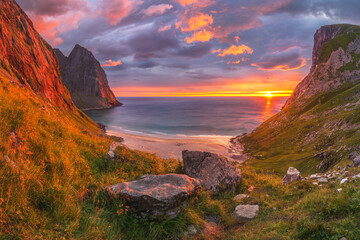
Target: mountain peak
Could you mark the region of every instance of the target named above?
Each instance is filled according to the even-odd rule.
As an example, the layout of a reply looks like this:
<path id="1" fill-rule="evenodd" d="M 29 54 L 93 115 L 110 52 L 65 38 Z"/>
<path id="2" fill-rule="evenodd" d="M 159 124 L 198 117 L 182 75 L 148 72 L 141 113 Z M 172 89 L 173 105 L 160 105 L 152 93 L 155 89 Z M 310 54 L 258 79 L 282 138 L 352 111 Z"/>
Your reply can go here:
<path id="1" fill-rule="evenodd" d="M 78 44 L 76 44 L 69 56 L 65 57 L 60 50 L 55 50 L 59 60 L 62 79 L 64 83 L 70 91 L 73 100 L 76 106 L 81 109 L 93 109 L 106 108 L 121 105 L 116 99 L 108 84 L 108 82 L 106 74 L 92 52 Z"/>
<path id="2" fill-rule="evenodd" d="M 305 100 L 317 94 L 326 92 L 338 88 L 347 84 L 352 84 L 359 80 L 359 64 L 358 60 L 360 52 L 360 26 L 345 24 L 339 24 L 324 26 L 317 30 L 314 36 L 314 45 L 312 58 L 313 62 L 310 72 L 300 84 L 296 88 L 291 97 L 289 98 L 284 107 L 286 107 L 297 100 L 297 104 L 301 104 Z"/>

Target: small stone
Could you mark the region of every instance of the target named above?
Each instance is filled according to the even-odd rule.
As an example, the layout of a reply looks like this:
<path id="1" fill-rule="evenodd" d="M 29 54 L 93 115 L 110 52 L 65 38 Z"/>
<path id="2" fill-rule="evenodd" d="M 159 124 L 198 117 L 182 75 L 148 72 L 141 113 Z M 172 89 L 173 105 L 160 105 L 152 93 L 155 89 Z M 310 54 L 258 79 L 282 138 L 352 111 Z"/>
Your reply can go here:
<path id="1" fill-rule="evenodd" d="M 337 189 L 338 192 L 341 192 L 342 190 L 342 188 Z"/>
<path id="2" fill-rule="evenodd" d="M 246 194 L 240 194 L 236 196 L 233 198 L 233 201 L 241 201 L 241 200 L 249 198 L 250 196 Z"/>
<path id="3" fill-rule="evenodd" d="M 340 184 L 344 184 L 344 183 L 348 182 L 348 178 L 345 178 L 341 180 Z"/>
<path id="4" fill-rule="evenodd" d="M 318 183 L 328 183 L 328 179 L 326 178 L 321 178 L 317 179 Z"/>
<path id="5" fill-rule="evenodd" d="M 349 158 L 352 162 L 353 160 L 353 163 L 355 167 L 360 165 L 360 155 L 356 152 L 352 152 L 349 156 Z"/>
<path id="6" fill-rule="evenodd" d="M 354 179 L 360 178 L 360 174 L 353 176 Z"/>
<path id="7" fill-rule="evenodd" d="M 238 205 L 235 209 L 234 214 L 236 218 L 240 220 L 247 221 L 251 220 L 255 218 L 259 210 L 259 206 L 257 205 Z"/>
<path id="8" fill-rule="evenodd" d="M 295 181 L 301 180 L 301 175 L 299 171 L 295 168 L 293 167 L 289 167 L 289 169 L 288 169 L 286 174 L 283 179 L 283 184 L 289 184 Z"/>
<path id="9" fill-rule="evenodd" d="M 314 174 L 310 176 L 310 179 L 316 179 L 320 178 L 320 176 L 316 174 Z"/>
<path id="10" fill-rule="evenodd" d="M 318 182 L 313 182 L 314 185 L 318 185 Z"/>
<path id="11" fill-rule="evenodd" d="M 116 148 L 122 145 L 120 142 L 113 142 L 110 146 L 108 154 L 108 159 L 113 161 L 115 158 L 115 152 L 114 152 Z"/>
<path id="12" fill-rule="evenodd" d="M 328 175 L 327 176 L 328 179 L 332 179 L 336 178 L 336 175 L 333 173 L 332 173 Z"/>
<path id="13" fill-rule="evenodd" d="M 197 234 L 198 232 L 197 228 L 193 225 L 190 225 L 186 231 L 184 233 L 185 237 L 187 237 L 187 238 Z"/>

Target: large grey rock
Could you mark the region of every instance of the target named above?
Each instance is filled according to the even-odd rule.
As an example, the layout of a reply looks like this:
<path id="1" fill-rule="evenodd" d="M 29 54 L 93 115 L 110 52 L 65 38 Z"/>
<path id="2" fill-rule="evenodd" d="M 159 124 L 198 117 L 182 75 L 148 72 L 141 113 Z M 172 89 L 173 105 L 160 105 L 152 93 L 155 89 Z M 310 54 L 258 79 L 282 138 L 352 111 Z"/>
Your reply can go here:
<path id="1" fill-rule="evenodd" d="M 208 152 L 190 151 L 186 150 L 182 152 L 185 174 L 191 177 L 200 179 L 206 189 L 211 191 L 212 194 L 216 194 L 223 190 L 235 191 L 237 186 L 241 181 L 241 171 L 237 168 L 226 158 L 220 155 Z"/>
<path id="2" fill-rule="evenodd" d="M 247 221 L 251 220 L 255 218 L 259 210 L 259 206 L 257 205 L 238 205 L 235 209 L 234 214 L 235 216 L 238 220 Z"/>
<path id="3" fill-rule="evenodd" d="M 119 197 L 125 200 L 131 211 L 137 215 L 137 216 L 144 217 L 148 215 L 159 216 L 176 217 L 181 211 L 184 205 L 185 200 L 195 194 L 197 189 L 201 186 L 201 182 L 198 180 L 185 175 L 175 174 L 169 174 L 167 175 L 161 175 L 157 176 L 153 175 L 148 175 L 144 176 L 139 180 L 117 184 L 112 186 L 106 187 L 105 190 L 110 196 Z"/>
<path id="4" fill-rule="evenodd" d="M 283 179 L 283 184 L 289 184 L 295 181 L 301 180 L 301 175 L 299 171 L 295 168 L 293 167 L 289 167 L 289 169 L 288 169 L 286 174 Z"/>
<path id="5" fill-rule="evenodd" d="M 83 109 L 98 109 L 111 107 L 121 105 L 116 99 L 108 84 L 107 76 L 99 63 L 91 52 L 85 48 L 78 45 L 76 45 L 68 57 L 64 56 L 62 52 L 58 49 L 54 49 L 58 59 L 59 63 L 62 80 L 64 84 L 70 92 L 73 101 L 78 108 Z"/>

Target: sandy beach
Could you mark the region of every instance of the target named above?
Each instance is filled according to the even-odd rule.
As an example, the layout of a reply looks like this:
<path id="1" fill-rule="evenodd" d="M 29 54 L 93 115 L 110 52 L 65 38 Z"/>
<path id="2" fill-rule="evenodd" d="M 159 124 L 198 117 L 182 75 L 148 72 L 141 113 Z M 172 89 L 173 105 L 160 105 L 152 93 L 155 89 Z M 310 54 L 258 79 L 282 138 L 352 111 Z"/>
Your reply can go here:
<path id="1" fill-rule="evenodd" d="M 124 138 L 124 145 L 134 150 L 139 150 L 145 152 L 154 153 L 158 155 L 159 157 L 167 159 L 171 158 L 179 160 L 183 160 L 181 155 L 183 150 L 198 151 L 205 151 L 220 154 L 226 157 L 231 158 L 238 161 L 243 161 L 241 154 L 233 150 L 232 145 L 230 142 L 231 137 L 221 136 L 179 136 L 168 138 L 155 136 L 143 135 L 138 135 L 120 132 L 109 131 L 108 130 L 106 134 Z"/>

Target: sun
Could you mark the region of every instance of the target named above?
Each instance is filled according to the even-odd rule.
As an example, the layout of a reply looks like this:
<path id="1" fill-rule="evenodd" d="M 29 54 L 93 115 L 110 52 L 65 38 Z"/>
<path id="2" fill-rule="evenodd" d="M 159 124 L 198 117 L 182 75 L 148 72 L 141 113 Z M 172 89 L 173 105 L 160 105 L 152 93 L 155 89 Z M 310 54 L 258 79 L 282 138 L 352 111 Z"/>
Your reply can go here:
<path id="1" fill-rule="evenodd" d="M 265 95 L 267 97 L 272 97 L 273 96 L 271 92 L 269 91 L 267 91 Z"/>

